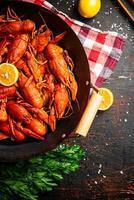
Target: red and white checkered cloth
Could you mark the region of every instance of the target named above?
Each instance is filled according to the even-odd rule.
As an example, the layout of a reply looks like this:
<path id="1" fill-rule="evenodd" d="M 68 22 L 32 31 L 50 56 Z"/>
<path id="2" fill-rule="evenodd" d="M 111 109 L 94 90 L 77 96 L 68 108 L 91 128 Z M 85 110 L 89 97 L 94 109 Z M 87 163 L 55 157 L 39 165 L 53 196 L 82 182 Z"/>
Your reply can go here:
<path id="1" fill-rule="evenodd" d="M 62 12 L 57 10 L 57 9 L 48 2 L 44 0 L 22 0 L 40 5 L 50 10 L 56 14 L 64 20 L 74 31 L 80 40 L 85 50 L 89 63 L 91 74 L 91 83 L 99 87 L 100 86 L 101 86 L 104 81 L 105 80 L 110 77 L 110 76 L 115 68 L 121 56 L 123 49 L 123 48 L 125 41 L 122 35 L 119 34 L 115 32 L 103 32 L 101 31 L 74 19 L 72 19 Z"/>

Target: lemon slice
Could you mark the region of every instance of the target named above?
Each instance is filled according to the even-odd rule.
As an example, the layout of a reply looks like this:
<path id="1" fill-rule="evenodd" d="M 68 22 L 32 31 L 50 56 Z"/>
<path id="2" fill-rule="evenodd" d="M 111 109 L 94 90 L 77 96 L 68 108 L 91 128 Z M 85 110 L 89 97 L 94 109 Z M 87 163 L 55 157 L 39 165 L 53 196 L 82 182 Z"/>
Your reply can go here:
<path id="1" fill-rule="evenodd" d="M 19 73 L 17 69 L 13 64 L 7 63 L 3 63 L 1 64 L 0 65 L 0 84 L 4 85 L 5 86 L 10 86 L 16 83 L 18 79 L 19 75 Z"/>
<path id="2" fill-rule="evenodd" d="M 113 93 L 108 89 L 106 88 L 100 88 L 99 91 L 99 93 L 103 98 L 102 102 L 99 107 L 100 108 L 98 109 L 103 111 L 109 109 L 113 103 L 114 99 Z"/>

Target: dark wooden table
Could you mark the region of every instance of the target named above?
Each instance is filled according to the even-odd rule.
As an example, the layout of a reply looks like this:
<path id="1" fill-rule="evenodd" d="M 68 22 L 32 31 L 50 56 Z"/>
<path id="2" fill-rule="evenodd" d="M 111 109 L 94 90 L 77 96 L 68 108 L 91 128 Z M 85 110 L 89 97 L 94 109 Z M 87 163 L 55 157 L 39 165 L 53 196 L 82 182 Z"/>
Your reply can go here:
<path id="1" fill-rule="evenodd" d="M 69 15 L 69 16 L 86 23 L 96 28 L 98 28 L 104 31 L 115 31 L 123 34 L 126 38 L 126 42 L 123 54 L 112 76 L 102 85 L 110 89 L 111 89 L 115 97 L 113 106 L 109 110 L 102 113 L 98 113 L 96 118 L 86 138 L 70 138 L 69 141 L 70 144 L 74 143 L 78 144 L 86 150 L 86 157 L 81 162 L 81 166 L 77 172 L 65 177 L 61 184 L 52 191 L 44 193 L 41 198 L 43 200 L 75 200 L 80 199 L 85 200 L 100 199 L 129 200 L 134 199 L 134 30 L 132 24 L 122 10 L 114 0 L 102 0 L 102 8 L 98 15 L 93 19 L 82 19 L 77 12 L 77 0 L 49 0 L 55 7 Z"/>

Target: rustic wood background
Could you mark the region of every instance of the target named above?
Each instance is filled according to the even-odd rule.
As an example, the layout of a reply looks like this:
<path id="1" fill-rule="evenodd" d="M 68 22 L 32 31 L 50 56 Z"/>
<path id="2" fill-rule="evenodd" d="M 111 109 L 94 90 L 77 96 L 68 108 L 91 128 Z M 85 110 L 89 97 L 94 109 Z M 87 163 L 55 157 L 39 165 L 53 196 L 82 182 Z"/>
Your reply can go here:
<path id="1" fill-rule="evenodd" d="M 86 157 L 81 162 L 81 166 L 77 172 L 65 177 L 61 184 L 51 192 L 47 192 L 41 195 L 40 200 L 51 200 L 55 199 L 62 200 L 75 200 L 79 199 L 86 200 L 98 199 L 107 200 L 129 200 L 134 199 L 134 121 L 133 123 L 134 117 L 134 30 L 133 25 L 118 4 L 117 1 L 111 0 L 102 0 L 102 5 L 100 13 L 93 19 L 83 19 L 77 12 L 77 0 L 49 0 L 55 7 L 69 15 L 69 16 L 88 24 L 103 31 L 115 31 L 123 34 L 126 38 L 126 42 L 123 54 L 112 76 L 102 85 L 110 89 L 111 89 L 115 97 L 113 106 L 107 111 L 98 113 L 86 139 L 81 137 L 77 138 L 73 136 L 67 141 L 71 144 L 74 143 L 78 144 L 86 150 Z"/>

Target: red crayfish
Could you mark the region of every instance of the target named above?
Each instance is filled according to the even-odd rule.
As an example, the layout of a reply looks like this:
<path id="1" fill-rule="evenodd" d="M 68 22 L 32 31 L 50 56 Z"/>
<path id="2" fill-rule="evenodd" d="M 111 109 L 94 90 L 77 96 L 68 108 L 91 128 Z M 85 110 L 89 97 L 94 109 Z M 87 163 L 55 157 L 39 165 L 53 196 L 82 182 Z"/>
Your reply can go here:
<path id="1" fill-rule="evenodd" d="M 69 111 L 73 111 L 71 101 L 75 101 L 77 96 L 78 86 L 77 82 L 73 73 L 74 64 L 67 51 L 62 48 L 58 43 L 64 36 L 67 32 L 64 32 L 54 37 L 52 31 L 48 28 L 46 24 L 41 25 L 38 29 L 35 26 L 35 22 L 29 19 L 21 20 L 12 9 L 8 8 L 7 17 L 3 15 L 0 16 L 0 63 L 7 62 L 14 64 L 20 73 L 17 82 L 13 85 L 8 87 L 0 85 L 0 140 L 9 138 L 15 141 L 24 141 L 28 136 L 43 141 L 48 131 L 55 132 L 57 121 L 70 115 Z"/>

